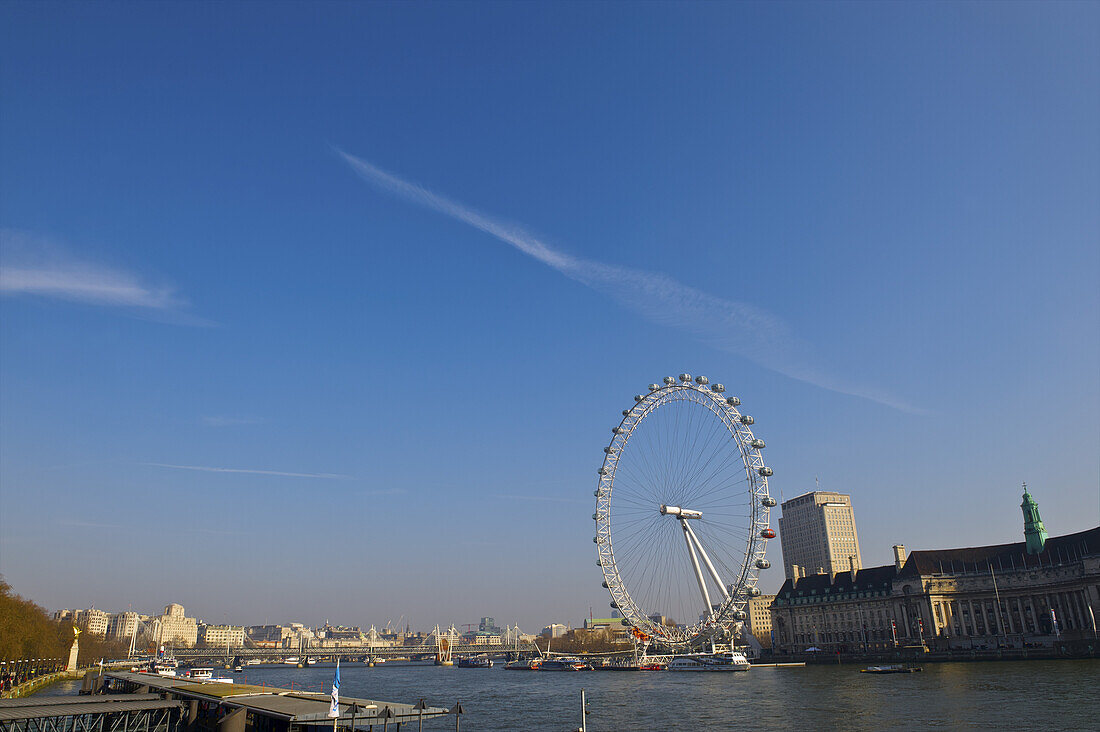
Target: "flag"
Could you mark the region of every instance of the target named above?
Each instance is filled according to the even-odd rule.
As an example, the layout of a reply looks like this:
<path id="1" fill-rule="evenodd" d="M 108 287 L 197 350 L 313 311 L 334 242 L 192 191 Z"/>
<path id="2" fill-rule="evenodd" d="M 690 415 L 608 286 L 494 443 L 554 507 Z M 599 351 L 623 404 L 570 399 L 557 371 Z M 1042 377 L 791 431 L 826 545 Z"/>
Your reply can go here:
<path id="1" fill-rule="evenodd" d="M 338 660 L 332 684 L 330 708 L 328 714 L 329 717 L 336 718 L 340 716 L 339 705 L 339 695 L 340 677 L 339 658 Z"/>

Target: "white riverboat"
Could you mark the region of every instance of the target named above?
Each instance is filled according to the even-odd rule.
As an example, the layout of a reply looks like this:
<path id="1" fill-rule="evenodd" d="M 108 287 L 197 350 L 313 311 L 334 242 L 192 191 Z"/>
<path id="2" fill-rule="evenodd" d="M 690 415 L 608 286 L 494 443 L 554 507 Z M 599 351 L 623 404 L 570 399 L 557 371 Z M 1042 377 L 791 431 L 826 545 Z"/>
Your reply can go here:
<path id="1" fill-rule="evenodd" d="M 749 670 L 750 664 L 744 655 L 740 651 L 714 654 L 692 654 L 675 656 L 667 665 L 667 671 L 708 672 L 740 672 Z"/>

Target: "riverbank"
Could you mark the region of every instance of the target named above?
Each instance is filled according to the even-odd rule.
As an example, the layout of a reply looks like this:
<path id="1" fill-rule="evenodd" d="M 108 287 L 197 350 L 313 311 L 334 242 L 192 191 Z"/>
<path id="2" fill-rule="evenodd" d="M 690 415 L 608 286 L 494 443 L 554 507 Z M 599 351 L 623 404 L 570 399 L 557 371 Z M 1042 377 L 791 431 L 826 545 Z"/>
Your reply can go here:
<path id="1" fill-rule="evenodd" d="M 35 678 L 0 694 L 0 698 L 20 698 L 36 693 L 56 683 L 69 680 L 81 680 L 90 669 L 81 669 L 74 671 L 60 671 Z"/>
<path id="2" fill-rule="evenodd" d="M 825 652 L 764 656 L 759 660 L 763 663 L 805 662 L 810 665 L 862 664 L 910 662 L 933 663 L 993 661 L 1040 661 L 1100 658 L 1100 642 L 1086 641 L 1075 641 L 1053 646 L 1012 649 L 963 649 L 932 651 L 910 648 L 878 653 L 833 653 Z"/>

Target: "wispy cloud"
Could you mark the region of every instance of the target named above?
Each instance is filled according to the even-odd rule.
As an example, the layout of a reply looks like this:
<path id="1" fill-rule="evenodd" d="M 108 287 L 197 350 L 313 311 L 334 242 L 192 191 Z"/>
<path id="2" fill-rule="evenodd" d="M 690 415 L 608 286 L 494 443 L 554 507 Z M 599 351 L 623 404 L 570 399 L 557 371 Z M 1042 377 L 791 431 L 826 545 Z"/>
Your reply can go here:
<path id="1" fill-rule="evenodd" d="M 352 478 L 346 475 L 327 473 L 308 473 L 280 471 L 257 469 L 228 468 L 224 467 L 166 464 L 147 462 L 141 464 L 146 466 L 163 468 L 167 469 L 184 470 L 217 473 L 243 474 L 300 478 L 325 479 L 343 480 Z"/>
<path id="2" fill-rule="evenodd" d="M 108 523 L 101 523 L 70 519 L 60 519 L 58 525 L 79 528 L 106 529 L 116 530 L 141 531 L 148 529 L 145 523 L 138 523 L 131 525 Z M 175 532 L 195 533 L 224 536 L 234 536 L 241 535 L 240 531 L 221 530 L 198 527 L 175 527 L 171 530 Z"/>
<path id="3" fill-rule="evenodd" d="M 498 499 L 527 501 L 560 503 L 577 504 L 589 504 L 590 502 L 577 499 L 562 498 L 551 496 L 519 495 L 520 494 L 494 494 L 489 497 Z"/>
<path id="4" fill-rule="evenodd" d="M 58 522 L 60 525 L 81 528 L 116 529 L 124 529 L 129 528 L 124 525 L 120 524 L 90 522 L 79 520 L 67 520 L 63 519 Z"/>
<path id="5" fill-rule="evenodd" d="M 725 352 L 736 354 L 789 377 L 833 391 L 863 398 L 906 412 L 919 413 L 924 411 L 881 390 L 849 382 L 828 374 L 813 366 L 809 346 L 795 335 L 780 317 L 753 305 L 713 296 L 662 274 L 602 263 L 576 257 L 552 247 L 521 227 L 491 217 L 386 171 L 365 160 L 336 148 L 336 152 L 364 180 L 380 189 L 465 223 L 498 239 L 576 281 L 603 293 L 654 323 L 687 331 L 703 342 Z"/>
<path id="6" fill-rule="evenodd" d="M 91 262 L 77 256 L 52 242 L 26 232 L 4 229 L 0 231 L 0 294 L 8 296 L 29 296 L 62 300 L 107 307 L 117 307 L 160 313 L 159 317 L 182 324 L 205 325 L 210 323 L 181 312 L 188 304 L 171 286 L 153 284 L 132 272 Z"/>
<path id="7" fill-rule="evenodd" d="M 213 416 L 206 416 L 202 417 L 202 422 L 208 426 L 217 427 L 236 426 L 262 424 L 264 420 L 260 418 L 251 417 L 215 415 Z"/>

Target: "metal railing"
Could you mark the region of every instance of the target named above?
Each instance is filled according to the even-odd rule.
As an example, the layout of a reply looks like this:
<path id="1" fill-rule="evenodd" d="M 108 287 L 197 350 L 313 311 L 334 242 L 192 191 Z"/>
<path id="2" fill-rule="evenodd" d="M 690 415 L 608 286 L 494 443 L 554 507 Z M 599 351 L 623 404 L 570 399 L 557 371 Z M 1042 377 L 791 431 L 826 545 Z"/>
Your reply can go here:
<path id="1" fill-rule="evenodd" d="M 0 661 L 0 694 L 5 695 L 13 689 L 35 679 L 65 670 L 65 662 L 59 658 L 51 658 L 49 659 L 27 659 Z"/>

